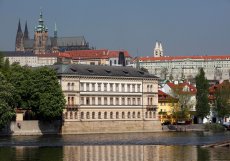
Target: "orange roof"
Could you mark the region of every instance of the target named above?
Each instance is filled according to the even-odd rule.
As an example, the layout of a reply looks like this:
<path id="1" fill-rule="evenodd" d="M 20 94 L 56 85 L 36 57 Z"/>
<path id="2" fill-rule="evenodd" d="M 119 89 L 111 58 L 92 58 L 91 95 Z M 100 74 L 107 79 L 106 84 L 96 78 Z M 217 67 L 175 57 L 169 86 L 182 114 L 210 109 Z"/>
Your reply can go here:
<path id="1" fill-rule="evenodd" d="M 179 83 L 180 84 L 175 84 L 171 82 L 168 82 L 167 85 L 171 88 L 177 88 L 178 87 L 179 88 L 181 93 L 187 93 L 188 92 L 192 94 L 196 94 L 197 90 L 195 86 L 192 85 L 187 82 Z M 182 91 L 182 89 L 186 86 L 188 86 L 189 90 L 190 91 Z"/>
<path id="2" fill-rule="evenodd" d="M 61 53 L 63 54 L 67 54 L 71 57 L 73 58 L 71 59 L 103 59 L 114 58 L 119 56 L 119 52 L 121 51 L 117 50 L 112 50 L 104 49 L 100 49 L 98 50 L 82 50 L 66 51 Z M 123 51 L 126 58 L 127 57 L 131 57 L 128 52 L 129 51 Z"/>
<path id="3" fill-rule="evenodd" d="M 222 55 L 220 56 L 172 56 L 156 57 L 151 57 L 153 56 L 149 57 L 149 56 L 144 57 L 140 57 L 139 60 L 140 61 L 168 61 L 179 60 L 190 59 L 205 60 L 230 60 L 230 55 Z"/>

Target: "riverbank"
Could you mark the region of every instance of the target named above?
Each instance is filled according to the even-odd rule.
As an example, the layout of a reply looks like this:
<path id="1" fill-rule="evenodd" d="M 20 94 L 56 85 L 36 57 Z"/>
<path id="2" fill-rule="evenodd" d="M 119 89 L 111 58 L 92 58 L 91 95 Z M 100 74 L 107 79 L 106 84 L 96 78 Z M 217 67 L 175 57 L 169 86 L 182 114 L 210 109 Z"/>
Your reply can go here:
<path id="1" fill-rule="evenodd" d="M 87 122 L 82 123 L 82 122 L 68 124 L 66 122 L 64 126 L 61 121 L 47 122 L 41 122 L 37 120 L 31 120 L 29 121 L 21 121 L 13 122 L 5 128 L 0 131 L 0 135 L 13 136 L 22 135 L 20 136 L 27 135 L 49 135 L 53 134 L 58 135 L 91 134 L 116 133 L 142 133 L 165 132 L 171 132 L 175 131 L 182 132 L 187 131 L 185 132 L 194 131 L 205 131 L 204 124 L 179 125 L 167 125 L 161 126 L 157 124 L 153 124 L 150 122 L 144 121 L 146 122 L 129 122 L 131 121 L 123 122 L 125 121 L 120 122 L 116 122 L 116 125 L 114 122 L 105 124 L 104 122 L 93 123 L 91 122 L 87 123 Z"/>

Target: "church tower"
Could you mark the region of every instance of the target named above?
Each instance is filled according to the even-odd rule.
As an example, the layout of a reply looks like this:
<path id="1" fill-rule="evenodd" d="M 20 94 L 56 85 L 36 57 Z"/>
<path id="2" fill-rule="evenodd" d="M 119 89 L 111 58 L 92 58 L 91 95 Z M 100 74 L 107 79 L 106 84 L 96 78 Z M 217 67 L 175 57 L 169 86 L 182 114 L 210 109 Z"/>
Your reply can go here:
<path id="1" fill-rule="evenodd" d="M 35 27 L 34 38 L 34 50 L 35 54 L 45 54 L 47 41 L 48 39 L 48 28 L 44 25 L 43 14 L 42 16 L 42 11 L 40 12 L 39 23 L 37 27 Z"/>
<path id="2" fill-rule="evenodd" d="M 16 37 L 15 47 L 15 51 L 24 51 L 23 40 L 23 33 L 21 29 L 21 26 L 20 21 L 19 19 L 18 26 Z"/>
<path id="3" fill-rule="evenodd" d="M 156 41 L 156 44 L 154 50 L 154 57 L 162 57 L 163 55 L 163 48 L 161 42 Z"/>
<path id="4" fill-rule="evenodd" d="M 29 38 L 29 34 L 27 25 L 27 21 L 25 24 L 24 34 L 23 38 L 24 40 L 28 40 Z"/>
<path id="5" fill-rule="evenodd" d="M 58 52 L 58 48 L 57 39 L 58 35 L 57 37 L 57 26 L 55 22 L 54 31 L 54 36 L 51 40 L 52 48 L 52 53 L 54 53 Z"/>

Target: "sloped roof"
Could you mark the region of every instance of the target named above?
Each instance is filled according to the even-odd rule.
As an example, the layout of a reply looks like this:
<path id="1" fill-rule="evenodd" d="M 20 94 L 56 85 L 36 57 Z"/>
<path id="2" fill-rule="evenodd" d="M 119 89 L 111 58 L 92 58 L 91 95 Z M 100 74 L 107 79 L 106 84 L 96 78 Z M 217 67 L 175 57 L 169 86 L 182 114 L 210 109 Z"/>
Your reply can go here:
<path id="1" fill-rule="evenodd" d="M 120 52 L 123 52 L 125 57 L 128 58 L 128 57 L 130 58 L 131 57 L 128 52 L 128 51 L 111 50 L 105 49 L 100 49 L 96 50 L 82 50 L 66 51 L 62 53 L 69 54 L 71 58 L 72 56 L 72 59 L 78 60 L 83 59 L 103 59 L 114 58 L 118 58 Z"/>
<path id="2" fill-rule="evenodd" d="M 57 45 L 60 46 L 76 46 L 85 45 L 86 42 L 84 36 L 77 36 L 75 37 L 58 37 L 57 40 Z"/>
<path id="3" fill-rule="evenodd" d="M 34 52 L 29 52 L 17 51 L 3 51 L 2 53 L 4 57 L 35 57 L 38 56 L 33 53 Z"/>
<path id="4" fill-rule="evenodd" d="M 58 75 L 75 75 L 94 76 L 100 76 L 119 77 L 130 77 L 149 78 L 153 78 L 157 79 L 159 78 L 153 75 L 142 71 L 135 68 L 129 67 L 123 67 L 117 66 L 119 67 L 109 66 L 88 65 L 78 64 L 59 64 L 61 65 L 56 65 L 52 66 L 57 72 Z"/>
<path id="5" fill-rule="evenodd" d="M 168 82 L 167 84 L 170 88 L 174 89 L 178 88 L 180 91 L 178 92 L 183 93 L 185 93 L 196 94 L 197 90 L 196 87 L 191 84 L 187 83 L 189 82 L 178 83 L 180 84 L 175 84 L 171 82 Z M 189 91 L 183 91 L 183 89 L 186 85 L 189 89 Z"/>

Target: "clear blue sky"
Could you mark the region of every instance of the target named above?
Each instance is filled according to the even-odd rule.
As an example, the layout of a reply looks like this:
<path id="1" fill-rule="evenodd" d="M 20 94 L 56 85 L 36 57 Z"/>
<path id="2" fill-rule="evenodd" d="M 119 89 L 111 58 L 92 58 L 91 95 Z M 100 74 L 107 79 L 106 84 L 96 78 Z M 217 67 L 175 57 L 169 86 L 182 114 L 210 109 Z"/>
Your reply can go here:
<path id="1" fill-rule="evenodd" d="M 0 50 L 14 50 L 16 31 L 19 17 L 24 31 L 24 22 L 27 20 L 30 34 L 33 39 L 33 29 L 38 23 L 38 19 L 41 6 L 42 7 L 45 23 L 49 29 L 49 35 L 53 35 L 54 23 L 57 22 L 58 32 L 58 36 L 84 36 L 91 46 L 95 46 L 97 49 L 101 48 L 114 49 L 124 49 L 129 51 L 132 56 L 147 56 L 151 56 L 156 40 L 161 41 L 164 49 L 165 55 L 230 55 L 230 0 L 0 0 Z"/>

